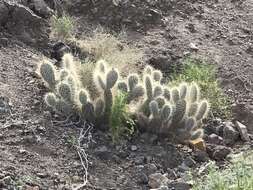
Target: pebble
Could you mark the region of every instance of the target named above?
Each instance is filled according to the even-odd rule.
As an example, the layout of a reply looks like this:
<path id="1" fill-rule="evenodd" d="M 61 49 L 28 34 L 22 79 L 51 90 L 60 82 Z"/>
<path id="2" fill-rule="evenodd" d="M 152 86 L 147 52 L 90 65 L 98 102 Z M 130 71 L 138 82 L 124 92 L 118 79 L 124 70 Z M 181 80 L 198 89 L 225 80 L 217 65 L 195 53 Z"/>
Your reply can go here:
<path id="1" fill-rule="evenodd" d="M 40 173 L 40 172 L 36 174 L 38 177 L 42 178 L 46 178 L 48 175 L 45 173 Z"/>
<path id="2" fill-rule="evenodd" d="M 148 176 L 149 175 L 156 172 L 158 169 L 155 164 L 151 163 L 152 164 L 146 164 L 144 167 L 145 172 Z"/>
<path id="3" fill-rule="evenodd" d="M 135 145 L 132 145 L 131 147 L 131 151 L 135 151 L 139 148 Z"/>
<path id="4" fill-rule="evenodd" d="M 195 50 L 196 51 L 200 49 L 195 45 L 197 44 L 191 43 L 189 45 L 190 49 Z"/>
<path id="5" fill-rule="evenodd" d="M 187 157 L 184 161 L 183 163 L 187 166 L 191 168 L 196 166 L 196 161 L 191 158 L 192 157 Z"/>
<path id="6" fill-rule="evenodd" d="M 158 188 L 162 186 L 163 185 L 167 185 L 167 184 L 169 180 L 169 179 L 160 173 L 156 173 L 149 175 L 149 181 L 148 183 L 149 187 L 154 188 Z"/>
<path id="7" fill-rule="evenodd" d="M 141 184 L 148 184 L 149 180 L 148 176 L 144 173 L 142 172 L 138 174 L 138 182 Z"/>
<path id="8" fill-rule="evenodd" d="M 184 182 L 178 182 L 174 181 L 170 183 L 169 182 L 168 187 L 169 189 L 180 190 L 190 190 L 192 186 L 191 184 Z"/>
<path id="9" fill-rule="evenodd" d="M 178 177 L 177 176 L 176 172 L 172 169 L 168 168 L 167 171 L 167 175 L 168 179 L 174 180 Z"/>
<path id="10" fill-rule="evenodd" d="M 223 144 L 223 138 L 213 133 L 214 134 L 209 135 L 208 138 L 208 142 L 212 144 L 216 144 L 219 145 Z"/>

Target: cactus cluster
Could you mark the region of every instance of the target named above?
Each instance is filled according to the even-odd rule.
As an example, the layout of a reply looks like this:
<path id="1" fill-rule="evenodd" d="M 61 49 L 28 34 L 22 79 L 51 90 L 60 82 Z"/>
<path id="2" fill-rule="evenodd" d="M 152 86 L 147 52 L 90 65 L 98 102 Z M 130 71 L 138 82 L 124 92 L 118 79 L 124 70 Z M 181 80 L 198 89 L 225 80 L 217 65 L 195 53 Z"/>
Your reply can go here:
<path id="1" fill-rule="evenodd" d="M 106 62 L 102 60 L 97 62 L 93 74 L 93 82 L 100 94 L 95 99 L 91 98 L 88 90 L 81 85 L 80 79 L 77 74 L 77 66 L 72 56 L 66 53 L 63 58 L 62 68 L 56 69 L 54 65 L 48 62 L 43 62 L 40 66 L 39 71 L 41 76 L 51 91 L 45 95 L 45 103 L 56 111 L 67 116 L 74 114 L 78 114 L 82 120 L 87 120 L 91 122 L 104 122 L 108 125 L 114 98 L 118 91 L 117 90 L 123 91 L 127 96 L 127 103 L 130 108 L 134 106 L 137 107 L 133 113 L 136 117 L 140 128 L 150 132 L 165 136 L 175 141 L 185 142 L 202 137 L 203 131 L 201 127 L 203 119 L 208 115 L 209 105 L 206 100 L 202 100 L 200 96 L 200 89 L 196 83 L 182 83 L 176 87 L 171 88 L 162 83 L 163 76 L 161 72 L 149 66 L 146 66 L 142 75 L 134 74 L 129 74 L 126 78 L 122 78 L 117 70 L 108 66 Z"/>
<path id="2" fill-rule="evenodd" d="M 200 91 L 196 83 L 186 84 L 188 83 L 181 83 L 179 87 L 175 87 L 170 90 L 169 88 L 163 88 L 162 95 L 155 98 L 149 102 L 149 113 L 147 114 L 143 112 L 137 114 L 138 116 L 138 121 L 141 127 L 149 131 L 157 133 L 163 136 L 167 136 L 173 141 L 184 143 L 198 138 L 202 138 L 203 134 L 203 130 L 201 127 L 203 119 L 207 116 L 209 108 L 208 101 L 200 99 Z"/>
<path id="3" fill-rule="evenodd" d="M 45 95 L 45 101 L 48 106 L 52 108 L 57 112 L 67 116 L 78 114 L 81 119 L 93 122 L 99 121 L 103 118 L 108 118 L 109 116 L 113 100 L 112 89 L 116 83 L 119 76 L 118 71 L 112 68 L 109 68 L 104 61 L 100 61 L 97 63 L 97 67 L 94 72 L 94 83 L 101 92 L 101 95 L 94 100 L 91 100 L 89 92 L 84 88 L 80 84 L 76 69 L 75 63 L 73 58 L 70 54 L 66 54 L 63 58 L 62 68 L 58 71 L 53 64 L 49 62 L 44 62 L 40 65 L 39 72 L 42 78 L 51 91 Z"/>

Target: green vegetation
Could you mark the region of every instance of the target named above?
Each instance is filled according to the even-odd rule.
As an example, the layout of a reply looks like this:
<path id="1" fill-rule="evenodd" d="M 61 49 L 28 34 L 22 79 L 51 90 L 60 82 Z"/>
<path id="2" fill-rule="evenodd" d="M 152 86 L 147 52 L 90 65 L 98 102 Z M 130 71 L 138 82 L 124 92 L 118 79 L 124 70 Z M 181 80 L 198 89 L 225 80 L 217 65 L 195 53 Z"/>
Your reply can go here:
<path id="1" fill-rule="evenodd" d="M 134 121 L 132 120 L 130 115 L 127 109 L 127 94 L 120 92 L 115 96 L 115 98 L 112 106 L 111 113 L 109 123 L 112 140 L 114 143 L 119 142 L 120 138 L 124 136 L 128 136 L 133 134 L 134 132 Z"/>
<path id="2" fill-rule="evenodd" d="M 224 94 L 216 78 L 216 68 L 212 65 L 208 64 L 200 59 L 186 58 L 183 62 L 183 66 L 182 70 L 179 74 L 175 72 L 172 76 L 172 80 L 171 85 L 175 85 L 180 83 L 183 81 L 188 82 L 192 82 L 192 81 L 196 82 L 199 86 L 201 90 L 203 98 L 207 98 L 211 105 L 211 112 L 214 114 L 212 115 L 226 119 L 232 118 L 231 117 L 231 106 L 230 102 L 229 97 Z"/>
<path id="3" fill-rule="evenodd" d="M 252 190 L 253 188 L 253 152 L 251 151 L 252 152 L 248 152 L 242 153 L 232 160 L 232 164 L 223 170 L 218 169 L 213 163 L 209 168 L 208 173 L 203 177 L 202 178 L 196 177 L 196 179 L 193 178 L 194 183 L 193 188 L 193 190 Z"/>
<path id="4" fill-rule="evenodd" d="M 75 26 L 75 22 L 73 18 L 72 17 L 65 14 L 63 16 L 59 17 L 54 15 L 51 19 L 51 24 L 52 36 L 57 39 L 60 40 L 65 41 L 69 40 L 72 36 L 74 32 Z"/>

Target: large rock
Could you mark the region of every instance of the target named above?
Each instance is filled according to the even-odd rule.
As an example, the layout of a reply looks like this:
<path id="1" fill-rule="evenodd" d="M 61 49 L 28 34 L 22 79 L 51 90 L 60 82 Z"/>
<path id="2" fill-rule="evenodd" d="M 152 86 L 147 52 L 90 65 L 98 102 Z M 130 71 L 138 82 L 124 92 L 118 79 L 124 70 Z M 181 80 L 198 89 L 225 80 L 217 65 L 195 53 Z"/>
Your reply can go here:
<path id="1" fill-rule="evenodd" d="M 238 121 L 236 121 L 235 125 L 240 134 L 240 138 L 244 141 L 250 141 L 249 135 L 247 129 L 247 127 Z"/>
<path id="2" fill-rule="evenodd" d="M 6 20 L 7 20 L 9 11 L 8 8 L 4 2 L 0 1 L 0 27 L 5 24 Z"/>
<path id="3" fill-rule="evenodd" d="M 235 118 L 240 121 L 244 121 L 242 122 L 247 125 L 247 129 L 249 133 L 253 134 L 253 106 L 246 103 L 239 103 L 234 105 L 233 104 L 232 110 Z"/>
<path id="4" fill-rule="evenodd" d="M 47 4 L 44 0 L 31 0 L 29 4 L 29 8 L 35 12 L 35 13 L 43 18 L 49 18 L 52 14 L 53 13 L 52 9 L 49 8 Z"/>
<path id="5" fill-rule="evenodd" d="M 239 137 L 239 133 L 235 130 L 234 124 L 231 122 L 225 122 L 225 125 L 223 129 L 223 136 L 225 144 L 229 145 L 233 145 Z"/>
<path id="6" fill-rule="evenodd" d="M 213 152 L 212 156 L 215 160 L 219 161 L 224 160 L 227 156 L 227 155 L 231 153 L 231 149 L 225 146 L 219 145 L 220 146 L 216 146 L 213 150 Z"/>
<path id="7" fill-rule="evenodd" d="M 21 41 L 29 45 L 32 45 L 38 47 L 43 47 L 48 44 L 49 40 L 48 32 L 49 30 L 49 25 L 47 20 L 35 14 L 32 10 L 25 6 L 17 3 L 12 3 L 6 0 L 3 0 L 0 4 L 0 23 L 2 23 L 2 25 L 7 31 L 9 33 Z M 7 10 L 6 12 L 6 7 L 7 7 L 8 12 Z M 5 8 L 1 8 L 1 7 L 5 7 Z"/>

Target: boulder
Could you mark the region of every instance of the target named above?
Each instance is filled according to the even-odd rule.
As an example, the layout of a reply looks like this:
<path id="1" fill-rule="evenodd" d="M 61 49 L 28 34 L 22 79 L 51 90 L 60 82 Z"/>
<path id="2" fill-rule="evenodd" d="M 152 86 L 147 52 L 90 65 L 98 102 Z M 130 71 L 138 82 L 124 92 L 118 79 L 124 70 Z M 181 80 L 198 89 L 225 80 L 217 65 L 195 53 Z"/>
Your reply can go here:
<path id="1" fill-rule="evenodd" d="M 243 141 L 250 141 L 249 135 L 248 132 L 247 127 L 238 121 L 236 121 L 235 125 L 238 131 L 239 131 L 240 137 Z"/>
<path id="2" fill-rule="evenodd" d="M 231 149 L 230 148 L 225 146 L 219 145 L 220 146 L 216 146 L 214 147 L 212 156 L 215 160 L 219 161 L 224 160 L 227 156 L 227 155 L 231 153 Z"/>
<path id="3" fill-rule="evenodd" d="M 231 122 L 225 122 L 225 125 L 223 129 L 223 133 L 224 143 L 227 145 L 232 145 L 236 142 L 239 137 L 239 133 L 235 130 L 235 127 L 233 123 Z"/>
<path id="4" fill-rule="evenodd" d="M 44 47 L 48 45 L 49 39 L 48 30 L 49 32 L 49 24 L 47 20 L 41 17 L 36 14 L 29 8 L 25 6 L 18 3 L 13 3 L 9 1 L 5 0 L 3 0 L 0 4 L 0 24 L 4 25 L 4 27 L 6 31 L 19 40 L 29 45 L 32 45 L 38 47 Z"/>

